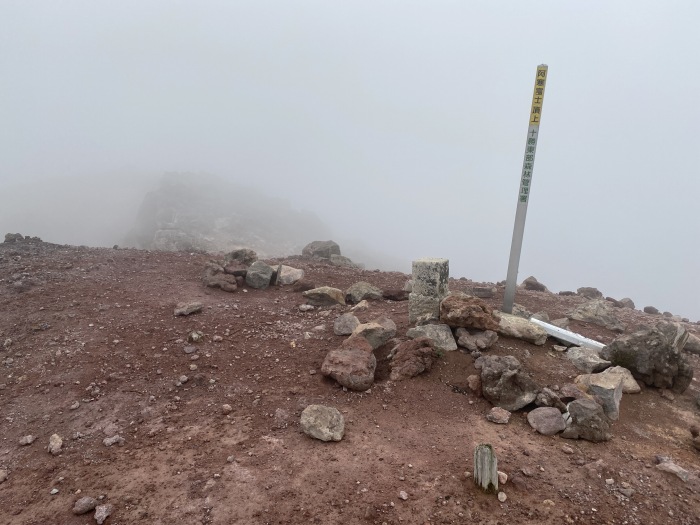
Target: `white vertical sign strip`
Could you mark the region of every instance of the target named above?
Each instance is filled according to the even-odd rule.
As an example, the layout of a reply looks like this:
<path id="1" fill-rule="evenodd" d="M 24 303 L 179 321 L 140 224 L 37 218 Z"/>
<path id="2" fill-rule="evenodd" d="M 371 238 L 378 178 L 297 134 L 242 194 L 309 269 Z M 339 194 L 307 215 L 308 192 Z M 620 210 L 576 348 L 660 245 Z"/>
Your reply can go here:
<path id="1" fill-rule="evenodd" d="M 508 313 L 512 313 L 517 282 L 517 277 L 522 245 L 527 208 L 530 195 L 539 130 L 548 69 L 547 65 L 539 65 L 537 70 L 529 120 L 529 124 L 527 136 L 519 189 L 515 221 L 512 240 L 503 306 L 502 311 Z"/>

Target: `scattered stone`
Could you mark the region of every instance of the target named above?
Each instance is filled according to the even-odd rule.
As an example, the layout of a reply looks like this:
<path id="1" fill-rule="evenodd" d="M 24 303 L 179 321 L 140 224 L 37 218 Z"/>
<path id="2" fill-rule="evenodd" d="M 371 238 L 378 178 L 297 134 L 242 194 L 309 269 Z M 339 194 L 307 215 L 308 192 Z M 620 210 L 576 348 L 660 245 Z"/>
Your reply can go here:
<path id="1" fill-rule="evenodd" d="M 700 337 L 699 337 L 692 333 L 688 332 L 688 338 L 683 348 L 684 351 L 697 355 L 700 355 Z"/>
<path id="2" fill-rule="evenodd" d="M 650 314 L 654 315 L 658 315 L 660 312 L 658 309 L 652 306 L 645 306 L 643 309 L 644 312 Z"/>
<path id="3" fill-rule="evenodd" d="M 277 277 L 275 283 L 277 286 L 284 285 L 291 285 L 296 283 L 302 280 L 305 274 L 304 270 L 295 268 L 285 265 L 279 265 L 277 272 Z M 313 286 L 309 289 L 315 288 Z"/>
<path id="4" fill-rule="evenodd" d="M 565 352 L 569 349 L 565 346 L 561 345 L 552 345 L 552 349 L 557 352 Z"/>
<path id="5" fill-rule="evenodd" d="M 508 476 L 505 472 L 499 471 L 497 473 L 498 475 L 499 485 L 504 485 L 506 484 L 508 480 Z"/>
<path id="6" fill-rule="evenodd" d="M 236 280 L 236 276 L 227 274 L 226 275 L 224 267 L 212 261 L 211 261 L 206 264 L 202 277 L 202 281 L 205 286 L 213 288 L 219 288 L 227 292 L 235 292 L 238 286 Z"/>
<path id="7" fill-rule="evenodd" d="M 95 508 L 95 512 L 94 517 L 98 525 L 102 525 L 107 518 L 112 514 L 113 510 L 113 506 L 110 504 L 102 504 L 104 505 L 99 505 Z"/>
<path id="8" fill-rule="evenodd" d="M 222 412 L 225 416 L 226 415 L 230 414 L 233 410 L 232 406 L 229 404 L 223 404 L 221 407 Z"/>
<path id="9" fill-rule="evenodd" d="M 581 390 L 578 385 L 571 383 L 567 383 L 561 387 L 559 391 L 559 398 L 565 401 L 569 401 L 579 399 L 591 399 L 591 396 Z"/>
<path id="10" fill-rule="evenodd" d="M 482 396 L 481 379 L 479 375 L 472 374 L 467 377 L 467 385 L 470 390 L 476 395 L 480 397 Z M 502 408 L 498 410 L 503 410 Z"/>
<path id="11" fill-rule="evenodd" d="M 334 333 L 339 336 L 348 335 L 352 334 L 355 329 L 359 326 L 360 322 L 358 318 L 351 313 L 345 313 L 340 316 L 335 320 L 334 325 Z"/>
<path id="12" fill-rule="evenodd" d="M 187 316 L 191 314 L 201 312 L 203 307 L 202 303 L 198 302 L 181 302 L 177 304 L 174 310 L 174 316 Z"/>
<path id="13" fill-rule="evenodd" d="M 655 466 L 656 468 L 665 472 L 667 472 L 675 475 L 684 482 L 687 482 L 689 478 L 689 472 L 681 467 L 676 465 L 673 461 L 666 459 Z"/>
<path id="14" fill-rule="evenodd" d="M 622 377 L 618 375 L 604 374 L 587 374 L 589 375 L 578 376 L 575 381 L 584 391 L 592 395 L 600 403 L 603 408 L 605 413 L 610 419 L 615 420 L 619 419 L 619 406 L 622 395 Z"/>
<path id="15" fill-rule="evenodd" d="M 508 424 L 509 420 L 511 416 L 511 412 L 502 408 L 498 407 L 493 407 L 490 411 L 486 416 L 487 420 L 494 423 L 503 425 Z"/>
<path id="16" fill-rule="evenodd" d="M 579 371 L 589 374 L 596 372 L 600 372 L 611 366 L 611 362 L 600 358 L 597 351 L 589 348 L 581 347 L 570 347 L 565 355 Z"/>
<path id="17" fill-rule="evenodd" d="M 350 286 L 345 294 L 345 300 L 347 304 L 356 304 L 363 300 L 378 300 L 382 298 L 382 291 L 378 288 L 369 283 L 361 281 Z"/>
<path id="18" fill-rule="evenodd" d="M 410 291 L 402 290 L 387 289 L 382 291 L 382 297 L 386 300 L 394 301 L 396 302 L 405 301 L 409 300 Z"/>
<path id="19" fill-rule="evenodd" d="M 36 439 L 36 437 L 32 435 L 25 435 L 19 439 L 19 445 L 22 446 L 27 446 L 32 444 Z"/>
<path id="20" fill-rule="evenodd" d="M 547 323 L 551 322 L 550 321 L 549 316 L 546 312 L 536 312 L 538 313 L 534 313 L 531 317 L 531 319 L 533 319 Z"/>
<path id="21" fill-rule="evenodd" d="M 554 407 L 562 413 L 566 412 L 566 405 L 554 391 L 549 388 L 545 387 L 537 394 L 535 404 L 539 407 Z"/>
<path id="22" fill-rule="evenodd" d="M 204 334 L 200 331 L 193 331 L 188 334 L 187 338 L 188 342 L 195 343 L 201 342 L 204 336 Z"/>
<path id="23" fill-rule="evenodd" d="M 316 285 L 313 281 L 302 279 L 294 283 L 292 287 L 292 291 L 297 292 L 303 292 L 315 289 Z"/>
<path id="24" fill-rule="evenodd" d="M 469 330 L 459 327 L 456 331 L 457 345 L 466 349 L 472 352 L 475 351 L 487 350 L 497 342 L 498 338 L 497 333 L 491 330 L 482 331 L 478 330 Z"/>
<path id="25" fill-rule="evenodd" d="M 497 493 L 499 494 L 497 495 L 498 499 L 501 503 L 504 503 L 507 499 L 507 495 L 503 492 L 502 491 Z"/>
<path id="26" fill-rule="evenodd" d="M 499 325 L 497 329 L 498 333 L 505 336 L 516 338 L 538 345 L 544 345 L 548 335 L 546 331 L 541 327 L 524 318 L 518 316 L 505 313 L 501 313 Z"/>
<path id="27" fill-rule="evenodd" d="M 381 317 L 371 322 L 358 325 L 352 333 L 351 338 L 356 337 L 361 337 L 367 340 L 374 351 L 385 344 L 396 335 L 396 325 L 389 317 Z"/>
<path id="28" fill-rule="evenodd" d="M 529 412 L 527 416 L 527 420 L 531 427 L 535 429 L 538 433 L 549 436 L 554 435 L 566 429 L 566 424 L 562 416 L 562 414 L 557 408 L 551 407 L 540 407 Z"/>
<path id="29" fill-rule="evenodd" d="M 514 356 L 481 356 L 475 362 L 475 367 L 481 370 L 482 392 L 484 397 L 494 405 L 510 411 L 519 410 L 535 400 L 540 389 L 537 385 L 528 375 L 521 371 L 521 364 Z"/>
<path id="30" fill-rule="evenodd" d="M 118 434 L 111 437 L 105 438 L 103 440 L 103 444 L 107 447 L 109 447 L 115 444 L 122 447 L 125 442 L 125 439 L 120 436 Z"/>
<path id="31" fill-rule="evenodd" d="M 603 298 L 603 294 L 597 288 L 593 287 L 581 287 L 577 289 L 578 296 L 579 295 L 589 299 L 599 299 Z"/>
<path id="32" fill-rule="evenodd" d="M 521 285 L 527 290 L 535 291 L 546 292 L 547 290 L 546 286 L 538 281 L 534 276 L 530 276 L 523 281 Z"/>
<path id="33" fill-rule="evenodd" d="M 287 411 L 281 408 L 276 408 L 274 415 L 272 429 L 285 429 L 288 425 L 290 415 Z"/>
<path id="34" fill-rule="evenodd" d="M 91 497 L 82 497 L 76 501 L 74 505 L 72 510 L 73 514 L 78 515 L 85 514 L 95 509 L 99 501 Z"/>
<path id="35" fill-rule="evenodd" d="M 567 318 L 559 318 L 561 319 L 556 319 L 551 321 L 550 324 L 566 330 L 569 328 L 569 319 Z"/>
<path id="36" fill-rule="evenodd" d="M 437 353 L 433 347 L 431 339 L 425 337 L 421 337 L 399 344 L 393 351 L 393 356 L 389 365 L 391 370 L 390 377 L 391 381 L 396 381 L 411 378 L 416 376 L 431 369 L 434 362 L 437 357 Z"/>
<path id="37" fill-rule="evenodd" d="M 622 308 L 635 309 L 635 304 L 632 299 L 626 297 L 619 300 L 619 302 Z"/>
<path id="38" fill-rule="evenodd" d="M 660 392 L 661 397 L 670 401 L 675 401 L 675 396 L 669 391 L 663 388 Z"/>
<path id="39" fill-rule="evenodd" d="M 55 488 L 54 488 L 50 491 L 50 495 L 57 495 L 59 493 L 59 489 Z"/>
<path id="40" fill-rule="evenodd" d="M 457 293 L 447 296 L 440 304 L 440 321 L 445 324 L 451 327 L 456 328 L 460 327 L 481 330 L 498 330 L 499 326 L 498 319 L 494 316 L 493 311 L 484 301 L 478 298 L 461 293 Z"/>
<path id="41" fill-rule="evenodd" d="M 0 469 L 0 483 L 2 483 L 6 481 L 8 479 L 9 475 L 8 471 Z"/>
<path id="42" fill-rule="evenodd" d="M 338 304 L 345 305 L 345 299 L 342 291 L 336 288 L 325 286 L 303 292 L 302 294 L 310 305 L 317 306 L 326 306 Z"/>
<path id="43" fill-rule="evenodd" d="M 512 310 L 512 315 L 528 320 L 532 317 L 533 313 L 523 306 L 519 304 L 515 303 Z"/>
<path id="44" fill-rule="evenodd" d="M 641 392 L 641 388 L 628 369 L 620 366 L 616 366 L 605 369 L 601 374 L 619 377 L 622 382 L 622 394 L 635 394 Z"/>
<path id="45" fill-rule="evenodd" d="M 314 241 L 306 245 L 302 250 L 302 254 L 303 256 L 330 260 L 332 255 L 341 255 L 341 251 L 339 245 L 330 239 L 329 241 Z"/>
<path id="46" fill-rule="evenodd" d="M 602 407 L 594 401 L 589 399 L 579 399 L 567 404 L 568 412 L 563 415 L 567 426 L 561 436 L 568 439 L 584 439 L 593 442 L 601 442 L 610 440 L 612 436 L 609 430 L 609 422 L 605 415 Z"/>
<path id="47" fill-rule="evenodd" d="M 303 305 L 299 305 L 298 309 L 303 312 L 313 311 L 315 308 L 315 307 L 309 304 L 301 304 Z"/>
<path id="48" fill-rule="evenodd" d="M 184 353 L 189 355 L 197 351 L 197 347 L 196 347 L 192 345 L 187 345 L 183 347 L 183 349 Z"/>
<path id="49" fill-rule="evenodd" d="M 613 307 L 608 302 L 603 299 L 595 299 L 582 304 L 567 314 L 570 319 L 591 323 L 616 332 L 624 332 L 624 327 L 617 318 Z"/>
<path id="50" fill-rule="evenodd" d="M 301 415 L 300 424 L 302 429 L 305 434 L 313 438 L 323 441 L 340 441 L 344 435 L 344 420 L 343 416 L 337 409 L 320 405 L 309 405 L 303 411 Z"/>
<path id="51" fill-rule="evenodd" d="M 76 410 L 80 407 L 80 403 L 79 401 L 75 401 L 74 403 L 70 405 L 69 410 Z"/>
<path id="52" fill-rule="evenodd" d="M 241 249 L 237 249 L 226 254 L 224 257 L 225 266 L 231 263 L 238 263 L 246 267 L 251 265 L 259 259 L 256 252 L 250 249 L 243 248 Z"/>
<path id="53" fill-rule="evenodd" d="M 575 453 L 575 452 L 573 448 L 567 445 L 563 445 L 561 448 L 562 451 L 566 454 L 571 455 Z"/>
<path id="54" fill-rule="evenodd" d="M 618 365 L 628 369 L 636 379 L 643 381 L 646 385 L 661 388 L 668 388 L 678 394 L 683 393 L 690 385 L 693 375 L 693 371 L 686 357 L 682 352 L 688 333 L 683 326 L 675 323 L 662 321 L 652 328 L 638 331 L 632 334 L 619 337 L 601 351 L 601 357 L 610 361 L 614 365 Z"/>
<path id="55" fill-rule="evenodd" d="M 484 299 L 488 299 L 492 298 L 496 295 L 497 289 L 492 286 L 473 286 L 471 295 L 476 297 Z"/>
<path id="56" fill-rule="evenodd" d="M 255 289 L 264 289 L 268 288 L 271 282 L 275 269 L 271 266 L 259 260 L 251 264 L 247 269 L 245 281 L 248 286 Z"/>
<path id="57" fill-rule="evenodd" d="M 405 500 L 404 501 L 408 499 L 408 495 L 404 490 L 400 491 L 398 496 L 401 500 Z"/>
<path id="58" fill-rule="evenodd" d="M 58 434 L 54 434 L 50 436 L 48 448 L 48 452 L 54 456 L 58 455 L 62 452 L 63 440 Z"/>
<path id="59" fill-rule="evenodd" d="M 374 375 L 376 368 L 376 359 L 374 355 L 372 346 L 364 337 L 349 337 L 338 349 L 332 350 L 327 354 L 321 368 L 321 373 L 336 380 L 341 385 L 352 390 L 363 391 L 370 388 L 374 380 Z"/>
<path id="60" fill-rule="evenodd" d="M 432 343 L 433 348 L 437 351 L 447 352 L 457 350 L 457 344 L 449 326 L 442 324 L 429 324 L 418 326 L 410 329 L 406 332 L 407 337 L 414 339 L 419 338 L 428 338 Z"/>

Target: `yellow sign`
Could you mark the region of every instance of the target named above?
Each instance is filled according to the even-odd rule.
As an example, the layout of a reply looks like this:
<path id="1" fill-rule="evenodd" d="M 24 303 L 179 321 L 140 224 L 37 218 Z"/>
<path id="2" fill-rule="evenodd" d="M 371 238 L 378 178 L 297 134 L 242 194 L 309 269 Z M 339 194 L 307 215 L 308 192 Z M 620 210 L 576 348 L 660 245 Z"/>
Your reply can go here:
<path id="1" fill-rule="evenodd" d="M 533 94 L 529 124 L 532 125 L 539 125 L 541 118 L 541 114 L 542 108 L 548 69 L 548 66 L 544 65 L 538 66 Z"/>

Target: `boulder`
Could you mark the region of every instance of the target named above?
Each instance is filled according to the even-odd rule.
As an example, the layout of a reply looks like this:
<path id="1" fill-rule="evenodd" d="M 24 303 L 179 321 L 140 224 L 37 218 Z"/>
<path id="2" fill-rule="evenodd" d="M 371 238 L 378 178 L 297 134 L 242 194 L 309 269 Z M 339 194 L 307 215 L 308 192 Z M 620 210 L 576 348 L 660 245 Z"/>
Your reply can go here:
<path id="1" fill-rule="evenodd" d="M 340 316 L 335 320 L 334 325 L 334 333 L 339 336 L 348 335 L 352 334 L 357 327 L 360 323 L 359 319 L 351 313 L 345 313 Z"/>
<path id="2" fill-rule="evenodd" d="M 500 335 L 516 338 L 538 345 L 544 345 L 547 338 L 547 333 L 543 328 L 528 320 L 517 316 L 501 312 L 499 324 L 497 330 Z"/>
<path id="3" fill-rule="evenodd" d="M 345 305 L 344 295 L 342 291 L 336 288 L 325 286 L 323 286 L 303 292 L 302 295 L 307 299 L 307 303 L 314 306 L 327 306 L 337 304 Z"/>
<path id="4" fill-rule="evenodd" d="M 564 416 L 566 424 L 566 428 L 561 436 L 568 439 L 584 439 L 593 442 L 603 442 L 611 439 L 610 427 L 608 419 L 605 415 L 602 407 L 594 401 L 589 399 L 579 399 L 571 402 L 567 406 L 568 411 Z"/>
<path id="5" fill-rule="evenodd" d="M 347 304 L 356 304 L 365 299 L 370 300 L 377 300 L 382 298 L 382 291 L 378 288 L 369 283 L 361 281 L 350 286 L 345 294 L 345 300 Z"/>
<path id="6" fill-rule="evenodd" d="M 599 299 L 603 298 L 603 294 L 597 288 L 593 287 L 581 287 L 577 289 L 578 295 L 590 299 Z"/>
<path id="7" fill-rule="evenodd" d="M 314 241 L 306 245 L 302 250 L 302 255 L 308 257 L 320 258 L 330 260 L 331 255 L 342 255 L 338 244 L 331 240 L 328 241 Z"/>
<path id="8" fill-rule="evenodd" d="M 278 285 L 291 285 L 300 281 L 304 276 L 304 270 L 295 268 L 285 265 L 280 265 L 277 272 L 277 278 L 275 284 Z M 314 288 L 312 286 L 310 289 Z"/>
<path id="9" fill-rule="evenodd" d="M 457 345 L 471 351 L 479 351 L 488 349 L 497 342 L 498 336 L 495 331 L 487 330 L 486 331 L 474 330 L 469 331 L 465 328 L 457 328 L 456 333 Z"/>
<path id="10" fill-rule="evenodd" d="M 644 312 L 650 314 L 657 315 L 661 312 L 658 309 L 652 306 L 645 306 L 643 309 Z"/>
<path id="11" fill-rule="evenodd" d="M 471 295 L 480 298 L 485 299 L 489 299 L 495 297 L 497 291 L 496 287 L 490 286 L 474 286 L 471 291 Z"/>
<path id="12" fill-rule="evenodd" d="M 202 281 L 205 286 L 213 288 L 219 288 L 227 292 L 233 292 L 237 290 L 237 284 L 235 275 L 226 274 L 223 267 L 216 263 L 212 262 L 207 262 L 202 277 Z"/>
<path id="13" fill-rule="evenodd" d="M 321 368 L 321 373 L 336 380 L 340 384 L 351 390 L 362 391 L 369 389 L 374 381 L 374 375 L 376 368 L 376 359 L 373 353 L 373 348 L 367 340 L 361 337 L 350 337 L 338 349 L 332 350 L 327 354 Z"/>
<path id="14" fill-rule="evenodd" d="M 409 323 L 438 321 L 440 317 L 440 308 L 441 298 L 436 296 L 432 296 L 410 293 L 409 296 Z"/>
<path id="15" fill-rule="evenodd" d="M 4 238 L 4 242 L 7 243 L 13 243 L 15 242 L 24 240 L 24 236 L 22 234 L 18 233 L 12 234 L 14 233 L 7 233 Z"/>
<path id="16" fill-rule="evenodd" d="M 432 345 L 432 341 L 426 337 L 419 337 L 419 338 L 401 343 L 393 350 L 393 356 L 389 365 L 391 370 L 390 379 L 396 381 L 411 378 L 430 370 L 434 362 L 437 357 L 437 353 Z"/>
<path id="17" fill-rule="evenodd" d="M 405 290 L 388 289 L 382 291 L 382 297 L 387 300 L 399 302 L 400 301 L 405 301 L 409 300 L 410 292 Z"/>
<path id="18" fill-rule="evenodd" d="M 527 420 L 531 427 L 541 434 L 549 436 L 554 435 L 566 429 L 566 424 L 562 416 L 562 414 L 557 408 L 549 407 L 540 407 L 530 411 L 527 415 Z"/>
<path id="19" fill-rule="evenodd" d="M 588 374 L 583 376 L 579 376 L 575 379 L 575 383 L 584 391 L 592 395 L 601 405 L 606 415 L 612 420 L 617 420 L 619 417 L 619 406 L 622 395 L 622 377 L 618 375 L 601 373 L 599 374 Z"/>
<path id="20" fill-rule="evenodd" d="M 633 394 L 641 392 L 641 388 L 629 370 L 620 366 L 615 366 L 606 369 L 600 374 L 619 377 L 622 382 L 622 394 Z"/>
<path id="21" fill-rule="evenodd" d="M 565 355 L 579 371 L 589 374 L 602 371 L 611 366 L 610 362 L 600 358 L 597 351 L 589 348 L 577 347 L 570 347 Z"/>
<path id="22" fill-rule="evenodd" d="M 481 369 L 482 395 L 494 405 L 512 411 L 520 409 L 534 401 L 540 389 L 530 377 L 522 371 L 520 362 L 514 356 L 481 356 L 475 362 L 476 369 Z"/>
<path id="23" fill-rule="evenodd" d="M 622 308 L 635 309 L 635 304 L 632 299 L 626 297 L 619 300 L 619 302 Z"/>
<path id="24" fill-rule="evenodd" d="M 259 259 L 256 252 L 250 249 L 244 248 L 231 251 L 224 256 L 224 266 L 226 266 L 230 263 L 238 263 L 246 267 L 251 265 Z"/>
<path id="25" fill-rule="evenodd" d="M 693 375 L 693 371 L 682 351 L 688 337 L 688 333 L 683 326 L 670 322 L 662 321 L 654 327 L 616 338 L 611 344 L 604 347 L 600 356 L 610 361 L 614 366 L 621 366 L 628 369 L 636 379 L 643 381 L 646 385 L 661 388 L 667 388 L 678 394 L 683 393 L 690 385 Z"/>
<path id="26" fill-rule="evenodd" d="M 442 300 L 439 307 L 440 319 L 442 323 L 454 328 L 461 327 L 482 330 L 498 330 L 499 326 L 498 320 L 493 314 L 493 310 L 482 300 L 478 298 L 464 294 L 458 293 L 449 296 Z"/>
<path id="27" fill-rule="evenodd" d="M 428 324 L 409 329 L 406 334 L 410 339 L 423 338 L 428 338 L 432 343 L 434 350 L 446 352 L 457 350 L 457 344 L 449 326 L 442 324 Z"/>
<path id="28" fill-rule="evenodd" d="M 592 397 L 583 391 L 577 384 L 571 383 L 567 383 L 562 386 L 559 391 L 559 398 L 563 401 L 570 401 L 580 399 L 592 399 Z"/>
<path id="29" fill-rule="evenodd" d="M 94 498 L 90 497 L 81 497 L 75 502 L 72 510 L 73 514 L 78 515 L 85 514 L 95 509 L 98 505 L 98 501 Z"/>
<path id="30" fill-rule="evenodd" d="M 544 387 L 537 395 L 535 400 L 535 404 L 539 407 L 554 407 L 562 413 L 566 412 L 566 406 L 557 394 L 550 388 Z"/>
<path id="31" fill-rule="evenodd" d="M 275 269 L 271 266 L 261 261 L 256 261 L 248 267 L 245 279 L 246 284 L 251 288 L 260 289 L 265 289 L 270 285 Z"/>
<path id="32" fill-rule="evenodd" d="M 344 417 L 336 408 L 319 405 L 309 405 L 303 410 L 300 420 L 300 425 L 304 433 L 313 438 L 323 441 L 340 441 L 344 435 Z"/>
<path id="33" fill-rule="evenodd" d="M 345 256 L 334 254 L 332 254 L 329 259 L 330 264 L 334 266 L 349 268 L 361 268 L 364 267 L 360 264 L 355 263 L 349 258 Z"/>
<path id="34" fill-rule="evenodd" d="M 511 412 L 502 408 L 498 407 L 493 407 L 490 411 L 486 416 L 487 420 L 494 423 L 499 424 L 507 424 L 511 416 Z"/>
<path id="35" fill-rule="evenodd" d="M 302 279 L 294 283 L 291 289 L 294 292 L 303 292 L 315 289 L 317 287 L 315 283 L 309 280 L 301 278 Z"/>
<path id="36" fill-rule="evenodd" d="M 538 281 L 534 276 L 530 276 L 523 281 L 521 285 L 523 287 L 527 290 L 544 292 L 547 291 L 546 286 Z"/>
<path id="37" fill-rule="evenodd" d="M 358 325 L 352 333 L 351 338 L 360 337 L 365 339 L 371 346 L 373 350 L 377 349 L 385 344 L 396 335 L 396 325 L 390 318 L 382 317 L 371 322 Z"/>
<path id="38" fill-rule="evenodd" d="M 598 325 L 613 331 L 620 332 L 624 331 L 624 327 L 615 314 L 614 307 L 608 302 L 603 299 L 595 299 L 582 304 L 567 314 L 570 319 L 586 322 Z"/>

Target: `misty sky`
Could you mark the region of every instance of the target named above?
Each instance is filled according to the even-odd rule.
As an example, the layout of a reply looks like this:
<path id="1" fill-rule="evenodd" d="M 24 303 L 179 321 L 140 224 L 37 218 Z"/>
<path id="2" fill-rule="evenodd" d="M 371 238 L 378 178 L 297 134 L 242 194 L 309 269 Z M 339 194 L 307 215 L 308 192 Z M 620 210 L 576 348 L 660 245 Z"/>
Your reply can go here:
<path id="1" fill-rule="evenodd" d="M 535 67 L 542 62 L 550 66 L 519 276 L 535 275 L 553 291 L 594 285 L 612 297 L 630 296 L 640 308 L 649 305 L 700 320 L 698 148 L 700 144 L 700 1 L 683 1 L 341 1 L 51 1 L 0 1 L 0 192 L 5 212 L 0 211 L 0 230 L 43 236 L 47 241 L 112 245 L 130 224 L 144 191 L 165 171 L 208 172 L 254 186 L 316 212 L 340 240 L 353 238 L 404 263 L 395 269 L 410 272 L 410 260 L 424 256 L 448 257 L 453 276 L 493 282 L 505 279 Z"/>

